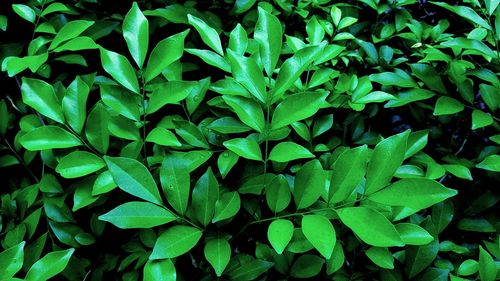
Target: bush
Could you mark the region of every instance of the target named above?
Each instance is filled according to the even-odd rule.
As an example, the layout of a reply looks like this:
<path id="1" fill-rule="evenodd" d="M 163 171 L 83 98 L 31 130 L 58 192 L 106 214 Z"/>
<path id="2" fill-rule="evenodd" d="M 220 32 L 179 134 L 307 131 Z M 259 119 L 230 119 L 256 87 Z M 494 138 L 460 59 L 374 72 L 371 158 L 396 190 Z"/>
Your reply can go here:
<path id="1" fill-rule="evenodd" d="M 2 188 L 0 218 L 0 280 L 164 280 L 476 280 L 491 281 L 500 279 L 499 209 L 500 135 L 498 110 L 500 106 L 500 9 L 498 0 L 441 2 L 408 0 L 325 1 L 321 0 L 258 2 L 254 0 L 181 2 L 163 0 L 134 2 L 84 0 L 70 1 L 32 0 L 26 3 L 1 3 L 0 27 L 1 43 L 0 160 Z"/>

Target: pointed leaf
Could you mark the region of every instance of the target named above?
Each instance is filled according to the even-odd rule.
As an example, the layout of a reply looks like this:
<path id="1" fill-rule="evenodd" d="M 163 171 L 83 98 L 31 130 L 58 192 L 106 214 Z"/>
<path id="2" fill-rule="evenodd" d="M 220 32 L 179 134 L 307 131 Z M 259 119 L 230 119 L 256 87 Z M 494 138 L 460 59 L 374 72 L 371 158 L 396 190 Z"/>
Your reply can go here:
<path id="1" fill-rule="evenodd" d="M 83 145 L 81 141 L 77 137 L 65 130 L 59 127 L 55 126 L 43 126 L 34 129 L 24 135 L 20 138 L 20 142 L 22 146 L 28 150 L 33 151 L 52 149 L 68 148 Z"/>
<path id="2" fill-rule="evenodd" d="M 302 231 L 304 235 L 307 239 L 320 253 L 325 259 L 330 259 L 334 249 L 336 242 L 336 234 L 332 224 L 329 219 L 324 216 L 320 215 L 305 215 L 302 219 Z"/>
<path id="3" fill-rule="evenodd" d="M 231 255 L 231 249 L 230 245 L 226 239 L 219 238 L 217 239 L 213 239 L 209 241 L 205 244 L 204 251 L 204 255 L 207 260 L 215 270 L 217 276 L 220 277 L 224 271 L 229 262 Z"/>
<path id="4" fill-rule="evenodd" d="M 159 236 L 154 246 L 153 251 L 150 257 L 151 260 L 163 259 L 168 258 L 174 258 L 182 255 L 186 253 L 190 250 L 197 244 L 201 237 L 202 233 L 199 229 L 189 226 L 179 225 L 175 225 L 177 226 L 170 227 Z"/>
<path id="5" fill-rule="evenodd" d="M 148 202 L 138 202 L 127 202 L 100 216 L 99 215 L 99 220 L 106 221 L 122 229 L 135 228 L 150 228 L 172 222 L 178 218 L 168 210 Z"/>
<path id="6" fill-rule="evenodd" d="M 102 66 L 106 72 L 112 76 L 116 81 L 126 88 L 139 95 L 139 84 L 135 72 L 135 70 L 126 58 L 122 55 L 115 52 L 111 51 L 101 48 L 100 51 L 101 58 L 101 62 Z"/>
<path id="7" fill-rule="evenodd" d="M 288 220 L 282 219 L 277 219 L 272 222 L 268 227 L 267 236 L 270 243 L 277 253 L 281 255 L 288 244 L 291 240 L 294 232 L 294 227 L 292 222 Z"/>
<path id="8" fill-rule="evenodd" d="M 139 68 L 142 68 L 143 63 L 145 59 L 148 48 L 149 38 L 149 25 L 148 21 L 139 8 L 137 3 L 134 2 L 131 8 L 125 16 L 122 28 L 123 32 L 123 36 L 127 44 L 130 53 Z"/>
<path id="9" fill-rule="evenodd" d="M 31 107 L 41 114 L 55 121 L 60 123 L 64 123 L 64 117 L 61 105 L 55 93 L 53 86 L 41 80 L 23 77 L 22 80 L 21 91 L 23 102 L 27 105 Z"/>

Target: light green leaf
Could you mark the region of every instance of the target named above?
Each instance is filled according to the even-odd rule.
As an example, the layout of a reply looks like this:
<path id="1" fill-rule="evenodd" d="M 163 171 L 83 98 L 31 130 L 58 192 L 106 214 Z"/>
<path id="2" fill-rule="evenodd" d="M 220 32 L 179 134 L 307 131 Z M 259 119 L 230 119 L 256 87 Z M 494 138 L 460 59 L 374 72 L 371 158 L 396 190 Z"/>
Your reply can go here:
<path id="1" fill-rule="evenodd" d="M 242 25 L 238 23 L 235 28 L 231 31 L 229 38 L 229 49 L 233 50 L 236 53 L 240 55 L 244 55 L 248 46 L 248 36 L 246 31 L 242 26 Z"/>
<path id="2" fill-rule="evenodd" d="M 182 145 L 175 135 L 175 134 L 168 130 L 164 128 L 160 127 L 157 127 L 150 131 L 146 138 L 146 142 L 151 142 L 159 145 L 166 146 L 178 147 Z"/>
<path id="3" fill-rule="evenodd" d="M 57 251 L 49 253 L 33 264 L 26 275 L 24 280 L 29 281 L 45 281 L 57 275 L 64 270 L 68 263 L 75 249 L 70 249 L 61 251 Z"/>
<path id="4" fill-rule="evenodd" d="M 105 162 L 101 158 L 94 154 L 89 152 L 83 151 L 75 151 L 68 154 L 62 158 L 56 168 L 56 172 L 58 172 L 62 177 L 67 178 L 75 178 L 85 176 L 97 171 L 106 166 Z"/>
<path id="5" fill-rule="evenodd" d="M 491 26 L 480 16 L 470 7 L 464 6 L 453 6 L 443 2 L 438 2 L 430 1 L 430 3 L 439 6 L 448 10 L 460 16 L 464 19 L 485 28 L 489 30 L 491 30 Z"/>
<path id="6" fill-rule="evenodd" d="M 372 247 L 365 251 L 365 253 L 368 258 L 378 266 L 382 268 L 389 269 L 394 269 L 394 258 L 391 253 L 387 248 L 383 247 Z"/>
<path id="7" fill-rule="evenodd" d="M 35 23 L 36 18 L 36 14 L 34 10 L 30 7 L 26 5 L 22 4 L 13 4 L 12 7 L 13 11 L 21 17 L 26 20 L 32 23 Z"/>
<path id="8" fill-rule="evenodd" d="M 493 119 L 491 115 L 480 110 L 475 109 L 472 113 L 472 130 L 476 130 L 476 129 L 485 127 L 490 125 L 493 124 Z"/>
<path id="9" fill-rule="evenodd" d="M 153 251 L 150 257 L 151 260 L 163 259 L 168 258 L 174 258 L 182 255 L 186 253 L 190 250 L 197 244 L 201 237 L 202 233 L 199 229 L 189 226 L 180 225 L 176 225 L 169 228 L 161 234 L 158 238 L 154 246 Z"/>
<path id="10" fill-rule="evenodd" d="M 192 15 L 190 14 L 187 15 L 189 23 L 198 31 L 202 40 L 206 44 L 211 48 L 222 56 L 224 56 L 224 54 L 219 36 L 216 30 L 208 25 L 203 20 Z"/>
<path id="11" fill-rule="evenodd" d="M 87 114 L 86 105 L 87 99 L 90 91 L 89 87 L 78 75 L 68 87 L 62 100 L 62 108 L 66 121 L 75 132 L 79 133 L 82 131 L 86 118 L 86 112 Z"/>
<path id="12" fill-rule="evenodd" d="M 176 158 L 172 157 L 165 157 L 160 168 L 160 180 L 163 191 L 168 202 L 179 214 L 184 215 L 186 211 L 188 204 L 190 189 L 190 176 L 189 172 L 185 167 L 182 161 L 180 161 Z"/>
<path id="13" fill-rule="evenodd" d="M 240 210 L 241 200 L 238 192 L 233 191 L 229 192 L 226 192 L 220 195 L 215 205 L 215 212 L 214 217 L 211 222 L 213 223 L 234 217 L 238 212 Z"/>
<path id="14" fill-rule="evenodd" d="M 219 195 L 219 185 L 215 176 L 209 167 L 206 172 L 199 178 L 194 187 L 192 191 L 192 210 L 196 218 L 202 225 L 207 226 L 210 222 L 214 216 L 215 210 L 215 205 Z"/>
<path id="15" fill-rule="evenodd" d="M 21 91 L 23 102 L 27 105 L 31 107 L 41 114 L 55 121 L 60 123 L 64 123 L 64 117 L 60 101 L 58 99 L 55 93 L 53 86 L 41 80 L 23 77 L 22 80 Z"/>
<path id="16" fill-rule="evenodd" d="M 268 76 L 271 77 L 278 61 L 281 50 L 283 33 L 281 23 L 276 17 L 260 7 L 258 7 L 258 17 L 254 32 L 254 39 L 259 45 L 259 54 L 265 70 Z"/>
<path id="17" fill-rule="evenodd" d="M 279 255 L 281 255 L 291 240 L 294 232 L 294 226 L 292 222 L 288 220 L 284 219 L 277 219 L 272 222 L 268 227 L 267 236 L 269 241 L 271 245 Z"/>
<path id="18" fill-rule="evenodd" d="M 52 50 L 59 46 L 62 43 L 78 36 L 94 24 L 94 21 L 79 20 L 75 20 L 67 23 L 59 30 L 49 46 L 49 50 Z"/>
<path id="19" fill-rule="evenodd" d="M 178 219 L 175 215 L 168 210 L 148 202 L 142 202 L 139 201 L 135 202 L 128 202 L 123 204 L 104 214 L 99 216 L 99 220 L 106 221 L 122 229 L 135 228 L 150 228 L 168 223 Z"/>
<path id="20" fill-rule="evenodd" d="M 146 83 L 150 81 L 160 74 L 161 72 L 171 64 L 176 61 L 182 56 L 184 49 L 184 41 L 186 37 L 190 30 L 186 30 L 166 38 L 161 41 L 155 46 L 150 55 L 148 59 L 147 66 L 144 75 L 145 81 Z"/>
<path id="21" fill-rule="evenodd" d="M 279 162 L 287 162 L 292 161 L 297 159 L 312 158 L 316 157 L 309 150 L 293 142 L 281 142 L 274 147 L 271 152 L 268 159 L 272 161 Z"/>
<path id="22" fill-rule="evenodd" d="M 326 174 L 318 160 L 313 160 L 306 163 L 297 173 L 295 178 L 295 182 L 293 192 L 294 199 L 297 209 L 301 209 L 306 208 L 310 206 L 316 202 L 324 191 L 326 182 Z"/>
<path id="23" fill-rule="evenodd" d="M 85 132 L 88 142 L 100 152 L 102 153 L 106 153 L 108 149 L 109 145 L 109 133 L 108 128 L 109 118 L 109 114 L 104 105 L 98 103 L 90 112 L 87 119 L 86 125 Z"/>
<path id="24" fill-rule="evenodd" d="M 365 193 L 367 195 L 377 191 L 389 184 L 394 174 L 403 162 L 407 144 L 407 139 L 411 131 L 408 130 L 404 132 L 385 139 L 376 145 L 368 165 L 367 169 Z"/>
<path id="25" fill-rule="evenodd" d="M 150 96 L 149 106 L 147 110 L 148 114 L 154 113 L 160 109 L 167 104 L 175 104 L 187 98 L 192 91 L 196 86 L 196 82 L 188 81 L 172 81 L 161 84 L 158 88 L 156 88 Z"/>
<path id="26" fill-rule="evenodd" d="M 77 137 L 65 130 L 59 127 L 55 126 L 43 126 L 34 129 L 24 135 L 20 138 L 20 142 L 22 146 L 28 150 L 33 151 L 52 149 L 68 148 L 82 145 L 82 143 Z"/>
<path id="27" fill-rule="evenodd" d="M 460 265 L 457 270 L 457 274 L 461 276 L 467 276 L 472 275 L 478 272 L 479 268 L 479 264 L 477 261 L 470 259 L 463 261 Z"/>
<path id="28" fill-rule="evenodd" d="M 142 68 L 146 55 L 148 49 L 149 37 L 149 25 L 148 21 L 139 8 L 137 3 L 134 2 L 131 8 L 125 16 L 122 28 L 123 32 L 123 36 L 127 44 L 130 53 L 139 68 Z"/>
<path id="29" fill-rule="evenodd" d="M 476 167 L 482 169 L 495 172 L 500 172 L 500 155 L 488 155 L 483 161 L 476 165 Z"/>
<path id="30" fill-rule="evenodd" d="M 261 70 L 253 58 L 249 58 L 239 55 L 232 51 L 228 49 L 228 58 L 231 64 L 231 71 L 236 81 L 242 85 L 256 98 L 260 101 L 264 103 L 267 101 L 267 97 L 265 80 Z"/>
<path id="31" fill-rule="evenodd" d="M 113 177 L 113 179 L 120 189 L 130 194 L 153 203 L 161 205 L 162 201 L 156 184 L 152 176 L 146 167 L 138 161 L 134 159 L 122 157 L 114 157 L 104 156 L 104 159 Z"/>
<path id="32" fill-rule="evenodd" d="M 404 246 L 404 243 L 401 239 L 399 234 L 396 229 L 388 219 L 376 210 L 368 207 L 350 207 L 336 210 L 342 222 L 354 232 L 361 240 L 370 245 L 380 247 Z"/>
<path id="33" fill-rule="evenodd" d="M 288 181 L 286 179 L 283 175 L 279 175 L 274 178 L 270 184 L 266 187 L 266 191 L 265 193 L 266 197 L 266 201 L 270 209 L 275 213 L 282 211 L 288 206 L 291 200 L 291 193 Z"/>
<path id="34" fill-rule="evenodd" d="M 24 260 L 24 249 L 26 242 L 23 241 L 18 244 L 7 249 L 0 253 L 0 275 L 2 280 L 6 280 L 14 276 L 22 267 Z"/>
<path id="35" fill-rule="evenodd" d="M 145 265 L 143 271 L 143 281 L 176 281 L 177 277 L 176 270 L 174 265 L 170 259 L 165 259 L 161 260 L 148 260 Z"/>
<path id="36" fill-rule="evenodd" d="M 376 82 L 385 86 L 397 86 L 403 88 L 418 88 L 418 84 L 405 72 L 401 70 L 393 72 L 387 72 L 372 74 L 369 77 L 371 81 Z"/>
<path id="37" fill-rule="evenodd" d="M 255 101 L 250 99 L 238 96 L 232 96 L 224 95 L 223 98 L 226 104 L 228 104 L 235 112 L 241 121 L 250 127 L 259 132 L 263 132 L 266 124 L 263 111 L 261 106 Z"/>
<path id="38" fill-rule="evenodd" d="M 368 152 L 366 145 L 351 149 L 349 149 L 343 152 L 337 159 L 332 167 L 333 172 L 332 175 L 332 179 L 330 182 L 330 189 L 329 193 L 330 199 L 333 203 L 337 203 L 343 201 L 349 197 L 365 176 Z"/>
<path id="39" fill-rule="evenodd" d="M 327 93 L 315 93 L 311 92 L 309 93 L 293 94 L 284 99 L 276 108 L 273 114 L 272 121 L 272 130 L 278 129 L 300 120 L 302 120 L 314 115 L 320 108 L 328 95 Z"/>
<path id="40" fill-rule="evenodd" d="M 396 225 L 395 224 L 396 229 L 400 235 L 401 238 L 406 245 L 425 245 L 430 243 L 434 238 L 428 231 L 423 228 L 415 224 L 409 223 L 401 223 Z"/>
<path id="41" fill-rule="evenodd" d="M 302 217 L 302 231 L 304 235 L 307 239 L 320 253 L 325 259 L 330 259 L 334 249 L 336 242 L 336 234 L 334 228 L 329 219 L 324 216 L 320 215 L 306 215 Z"/>
<path id="42" fill-rule="evenodd" d="M 481 281 L 492 281 L 496 280 L 497 274 L 497 267 L 491 255 L 481 246 L 479 246 L 479 276 Z"/>
<path id="43" fill-rule="evenodd" d="M 442 165 L 442 167 L 446 169 L 446 171 L 452 174 L 457 177 L 464 179 L 471 180 L 473 180 L 470 170 L 466 167 L 462 165 L 456 164 L 452 164 L 448 165 Z"/>
<path id="44" fill-rule="evenodd" d="M 262 154 L 259 144 L 253 139 L 249 138 L 236 138 L 224 142 L 223 144 L 226 148 L 240 156 L 247 159 L 258 161 L 263 161 Z"/>
<path id="45" fill-rule="evenodd" d="M 222 153 L 219 156 L 217 161 L 217 165 L 222 178 L 224 179 L 234 166 L 237 163 L 239 156 L 235 153 L 231 151 L 227 150 Z"/>
<path id="46" fill-rule="evenodd" d="M 320 272 L 325 262 L 324 259 L 314 255 L 309 254 L 305 254 L 300 256 L 295 261 L 291 268 L 290 273 L 291 277 L 298 278 L 310 278 L 318 275 Z"/>
<path id="47" fill-rule="evenodd" d="M 136 75 L 135 70 L 129 62 L 126 57 L 122 55 L 115 52 L 100 48 L 101 62 L 102 66 L 106 72 L 112 76 L 116 81 L 126 88 L 139 95 L 139 84 Z"/>
<path id="48" fill-rule="evenodd" d="M 209 241 L 205 244 L 204 251 L 204 255 L 208 262 L 211 264 L 215 271 L 217 276 L 220 277 L 224 271 L 229 262 L 231 255 L 231 249 L 230 245 L 226 239 L 218 238 L 217 239 L 213 239 Z"/>
<path id="49" fill-rule="evenodd" d="M 229 62 L 225 58 L 218 54 L 210 50 L 206 50 L 194 49 L 188 48 L 190 49 L 185 49 L 186 52 L 190 54 L 194 55 L 198 57 L 208 64 L 218 68 L 226 72 L 231 73 L 231 66 Z"/>
<path id="50" fill-rule="evenodd" d="M 433 115 L 437 116 L 442 115 L 447 115 L 454 114 L 460 112 L 464 110 L 464 106 L 462 103 L 455 99 L 450 97 L 445 96 L 441 96 L 437 101 L 434 110 Z"/>

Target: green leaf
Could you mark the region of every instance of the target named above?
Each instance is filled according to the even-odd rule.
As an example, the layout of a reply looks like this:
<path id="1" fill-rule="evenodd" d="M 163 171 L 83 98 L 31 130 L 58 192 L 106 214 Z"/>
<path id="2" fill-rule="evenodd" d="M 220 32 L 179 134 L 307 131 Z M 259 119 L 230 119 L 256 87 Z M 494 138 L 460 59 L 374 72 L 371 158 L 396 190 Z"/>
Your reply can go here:
<path id="1" fill-rule="evenodd" d="M 279 99 L 293 84 L 300 76 L 321 53 L 323 49 L 323 46 L 310 46 L 299 50 L 290 58 L 285 61 L 282 65 L 278 74 L 275 85 L 272 92 L 272 101 L 280 100 Z"/>
<path id="2" fill-rule="evenodd" d="M 401 238 L 406 245 L 425 245 L 429 243 L 434 240 L 433 236 L 423 228 L 415 224 L 407 223 L 401 223 L 396 225 L 395 224 L 396 229 L 400 235 Z"/>
<path id="3" fill-rule="evenodd" d="M 152 142 L 159 145 L 163 146 L 167 146 L 178 147 L 182 146 L 181 142 L 178 140 L 174 133 L 164 128 L 160 127 L 157 127 L 150 131 L 146 138 L 146 142 Z"/>
<path id="4" fill-rule="evenodd" d="M 336 242 L 336 234 L 334 228 L 329 219 L 324 216 L 320 215 L 306 215 L 302 217 L 302 230 L 304 235 L 307 239 L 320 253 L 325 259 L 329 259 L 332 255 Z"/>
<path id="5" fill-rule="evenodd" d="M 262 8 L 258 6 L 258 17 L 254 32 L 254 39 L 259 45 L 259 54 L 265 70 L 268 76 L 271 77 L 278 61 L 281 50 L 283 33 L 281 23 L 275 16 L 269 13 Z"/>
<path id="6" fill-rule="evenodd" d="M 500 155 L 488 155 L 483 161 L 476 165 L 476 167 L 482 169 L 495 172 L 500 172 Z"/>
<path id="7" fill-rule="evenodd" d="M 497 268 L 495 263 L 493 259 L 489 253 L 481 246 L 479 246 L 479 276 L 481 281 L 492 281 L 496 280 L 497 274 Z"/>
<path id="8" fill-rule="evenodd" d="M 79 20 L 75 20 L 67 23 L 59 30 L 49 46 L 49 50 L 53 50 L 64 42 L 74 38 L 78 36 L 94 24 L 94 21 Z"/>
<path id="9" fill-rule="evenodd" d="M 65 269 L 75 249 L 67 249 L 69 250 L 57 251 L 49 253 L 32 265 L 27 274 L 24 280 L 29 281 L 44 281 L 49 279 L 57 275 Z"/>
<path id="10" fill-rule="evenodd" d="M 214 217 L 211 222 L 214 223 L 234 217 L 240 209 L 241 201 L 239 194 L 234 191 L 226 192 L 220 195 L 215 205 L 215 210 Z"/>
<path id="11" fill-rule="evenodd" d="M 325 262 L 324 260 L 317 256 L 308 254 L 304 254 L 299 257 L 294 263 L 290 271 L 290 275 L 295 278 L 310 278 L 318 275 L 320 272 Z"/>
<path id="12" fill-rule="evenodd" d="M 455 164 L 451 164 L 449 165 L 442 165 L 442 167 L 446 169 L 446 171 L 452 174 L 457 177 L 468 180 L 473 180 L 470 170 L 466 167 L 461 165 Z"/>
<path id="13" fill-rule="evenodd" d="M 263 111 L 260 105 L 256 101 L 242 97 L 238 96 L 232 96 L 224 95 L 223 98 L 225 103 L 229 105 L 235 112 L 240 120 L 247 125 L 255 130 L 259 132 L 263 132 L 266 124 Z"/>
<path id="14" fill-rule="evenodd" d="M 479 264 L 477 261 L 470 259 L 463 261 L 460 265 L 457 270 L 457 274 L 461 276 L 467 276 L 472 275 L 478 272 L 479 268 Z"/>
<path id="15" fill-rule="evenodd" d="M 409 207 L 416 210 L 419 210 L 427 208 L 433 205 L 456 195 L 458 191 L 447 188 L 438 182 L 433 180 L 427 179 L 410 178 L 408 179 L 403 179 L 394 183 L 388 187 L 368 196 L 369 200 L 379 203 L 394 206 L 400 206 Z"/>
<path id="16" fill-rule="evenodd" d="M 162 201 L 156 184 L 152 176 L 146 167 L 138 161 L 134 159 L 122 157 L 114 157 L 104 156 L 104 159 L 113 177 L 113 179 L 120 189 L 130 194 L 150 202 L 161 205 Z"/>
<path id="17" fill-rule="evenodd" d="M 262 73 L 254 59 L 245 57 L 243 55 L 239 55 L 232 51 L 228 49 L 228 58 L 231 65 L 231 71 L 236 81 L 242 85 L 256 98 L 261 102 L 266 103 L 267 99 L 266 86 L 263 74 Z"/>
<path id="18" fill-rule="evenodd" d="M 104 214 L 99 216 L 99 220 L 105 221 L 111 223 L 116 226 L 123 229 L 134 228 L 150 228 L 168 223 L 178 219 L 175 215 L 168 210 L 148 202 L 128 202 L 123 204 Z"/>
<path id="19" fill-rule="evenodd" d="M 229 49 L 240 55 L 244 55 L 245 52 L 248 46 L 248 36 L 246 31 L 242 26 L 242 25 L 238 23 L 235 28 L 231 31 L 229 38 Z"/>
<path id="20" fill-rule="evenodd" d="M 111 85 L 100 85 L 100 90 L 101 98 L 102 102 L 108 106 L 114 111 L 125 117 L 134 121 L 140 121 L 140 113 L 138 104 L 141 102 L 139 96 L 131 93 L 125 89 L 119 86 Z"/>
<path id="21" fill-rule="evenodd" d="M 109 114 L 105 107 L 99 102 L 90 112 L 87 119 L 86 125 L 85 132 L 88 142 L 100 152 L 102 153 L 106 153 L 108 149 L 109 145 L 109 133 L 108 128 L 109 118 Z"/>
<path id="22" fill-rule="evenodd" d="M 310 206 L 316 202 L 324 191 L 326 183 L 326 174 L 318 160 L 313 160 L 303 165 L 301 169 L 297 173 L 295 178 L 295 182 L 293 192 L 294 199 L 297 209 L 301 209 L 306 208 Z"/>
<path id="23" fill-rule="evenodd" d="M 394 258 L 391 253 L 387 248 L 376 247 L 372 247 L 365 251 L 365 253 L 368 258 L 378 266 L 382 268 L 389 269 L 394 269 Z"/>
<path id="24" fill-rule="evenodd" d="M 164 259 L 162 260 L 148 260 L 145 265 L 143 271 L 143 281 L 177 281 L 177 275 L 176 270 L 174 265 L 170 259 Z"/>
<path id="25" fill-rule="evenodd" d="M 106 166 L 105 162 L 101 158 L 94 154 L 89 152 L 83 151 L 75 151 L 68 154 L 61 159 L 55 170 L 64 178 L 75 178 L 85 176 L 95 172 L 101 169 Z"/>
<path id="26" fill-rule="evenodd" d="M 282 101 L 276 108 L 273 114 L 272 121 L 272 131 L 288 125 L 297 121 L 305 119 L 312 116 L 320 109 L 326 98 L 328 94 L 326 93 L 315 93 L 311 92 L 311 93 L 294 94 L 289 96 Z"/>
<path id="27" fill-rule="evenodd" d="M 171 64 L 181 58 L 184 51 L 184 41 L 186 37 L 190 30 L 186 30 L 166 38 L 161 41 L 155 46 L 150 55 L 148 59 L 147 66 L 144 75 L 146 84 L 157 76 L 166 68 Z"/>
<path id="28" fill-rule="evenodd" d="M 192 191 L 192 210 L 194 214 L 197 219 L 202 225 L 207 226 L 210 222 L 214 216 L 215 210 L 215 205 L 219 195 L 219 185 L 215 176 L 209 167 L 206 172 L 199 178 L 194 187 Z"/>
<path id="29" fill-rule="evenodd" d="M 226 58 L 225 58 L 218 54 L 212 51 L 208 50 L 191 49 L 189 48 L 190 49 L 185 49 L 186 52 L 190 54 L 194 55 L 198 57 L 208 64 L 218 68 L 226 72 L 231 73 L 231 66 Z"/>
<path id="30" fill-rule="evenodd" d="M 251 259 L 253 260 L 248 260 L 238 266 L 233 270 L 227 273 L 232 280 L 236 280 L 247 281 L 253 280 L 273 267 L 274 263 L 262 260 L 255 260 Z"/>
<path id="31" fill-rule="evenodd" d="M 402 241 L 398 232 L 389 220 L 379 212 L 369 207 L 350 207 L 336 210 L 342 222 L 354 232 L 361 240 L 370 245 L 380 247 L 404 246 L 404 242 Z"/>
<path id="32" fill-rule="evenodd" d="M 27 105 L 31 107 L 41 114 L 55 121 L 60 123 L 64 123 L 64 117 L 61 105 L 55 93 L 53 86 L 41 80 L 23 77 L 22 80 L 21 91 L 23 102 Z"/>
<path id="33" fill-rule="evenodd" d="M 86 104 L 87 100 L 90 90 L 88 86 L 78 75 L 73 82 L 69 85 L 62 100 L 62 108 L 66 121 L 75 132 L 79 133 L 82 131 L 86 118 Z"/>
<path id="34" fill-rule="evenodd" d="M 293 142 L 281 142 L 274 147 L 271 152 L 268 159 L 272 161 L 279 162 L 287 162 L 299 159 L 312 158 L 316 157 L 309 150 Z"/>
<path id="35" fill-rule="evenodd" d="M 491 115 L 480 110 L 473 110 L 472 115 L 472 130 L 476 130 L 476 129 L 485 127 L 490 125 L 493 124 L 493 119 Z"/>
<path id="36" fill-rule="evenodd" d="M 22 267 L 24 260 L 24 249 L 26 242 L 23 241 L 18 244 L 7 249 L 0 253 L 0 274 L 1 278 L 6 280 L 14 276 Z"/>
<path id="37" fill-rule="evenodd" d="M 131 8 L 125 16 L 122 28 L 123 32 L 123 36 L 127 44 L 130 53 L 139 68 L 142 68 L 146 55 L 148 49 L 149 37 L 149 25 L 148 21 L 139 8 L 137 3 L 134 2 Z"/>
<path id="38" fill-rule="evenodd" d="M 266 201 L 270 209 L 275 213 L 283 211 L 289 204 L 291 200 L 291 194 L 289 185 L 287 179 L 283 175 L 279 175 L 274 178 L 270 184 L 266 187 L 266 191 L 265 193 L 266 197 Z"/>
<path id="39" fill-rule="evenodd" d="M 222 56 L 224 56 L 224 54 L 219 36 L 216 30 L 208 25 L 203 20 L 192 15 L 188 13 L 187 17 L 190 24 L 196 29 L 204 43 L 208 45 L 211 48 Z"/>
<path id="40" fill-rule="evenodd" d="M 368 195 L 377 191 L 388 185 L 397 169 L 400 167 L 403 162 L 406 149 L 407 141 L 410 131 L 408 130 L 404 132 L 385 139 L 377 144 L 370 159 L 367 169 L 365 193 Z"/>
<path id="41" fill-rule="evenodd" d="M 385 86 L 397 86 L 403 88 L 418 88 L 418 84 L 405 72 L 401 70 L 397 69 L 399 71 L 391 72 L 387 72 L 372 74 L 369 77 L 370 81 L 379 83 Z"/>
<path id="42" fill-rule="evenodd" d="M 365 145 L 352 149 L 348 149 L 341 154 L 332 166 L 333 173 L 332 174 L 332 179 L 330 182 L 330 200 L 334 203 L 341 202 L 348 198 L 363 179 L 366 171 L 367 158 L 368 154 L 367 146 Z"/>
<path id="43" fill-rule="evenodd" d="M 489 17 L 490 16 L 493 14 L 500 3 L 500 0 L 487 0 L 483 1 L 485 2 Z"/>
<path id="44" fill-rule="evenodd" d="M 28 150 L 33 151 L 67 148 L 74 147 L 82 145 L 82 143 L 77 137 L 65 130 L 59 127 L 55 126 L 43 126 L 34 129 L 24 135 L 20 138 L 20 142 L 22 146 Z"/>
<path id="45" fill-rule="evenodd" d="M 406 252 L 405 271 L 410 279 L 416 276 L 431 264 L 435 259 L 439 250 L 439 243 L 437 239 L 434 239 L 431 243 L 421 246 L 408 246 Z"/>
<path id="46" fill-rule="evenodd" d="M 115 52 L 100 48 L 101 62 L 102 66 L 106 72 L 112 76 L 116 81 L 126 88 L 139 95 L 139 84 L 136 75 L 135 70 L 129 62 L 126 57 L 122 55 Z"/>
<path id="47" fill-rule="evenodd" d="M 464 105 L 456 99 L 444 96 L 441 96 L 437 101 L 434 110 L 433 115 L 437 116 L 442 115 L 447 115 L 454 114 L 460 112 L 464 110 Z"/>
<path id="48" fill-rule="evenodd" d="M 225 151 L 219 155 L 217 163 L 218 168 L 220 172 L 222 178 L 224 179 L 228 174 L 237 162 L 239 157 L 237 154 L 232 152 L 232 151 L 227 150 Z"/>
<path id="49" fill-rule="evenodd" d="M 48 53 L 44 53 L 39 55 L 27 56 L 21 58 L 12 56 L 6 57 L 2 62 L 2 71 L 7 71 L 9 77 L 13 77 L 19 73 L 29 68 L 32 72 L 36 72 L 48 59 Z"/>
<path id="50" fill-rule="evenodd" d="M 215 270 L 217 276 L 220 277 L 224 271 L 229 262 L 231 255 L 231 249 L 230 245 L 226 239 L 219 238 L 213 239 L 209 241 L 205 244 L 204 251 L 204 255 L 207 260 Z"/>
<path id="51" fill-rule="evenodd" d="M 182 163 L 173 157 L 165 157 L 160 168 L 160 180 L 163 191 L 168 202 L 179 214 L 184 215 L 186 211 L 188 204 L 190 189 L 190 176 L 189 172 Z"/>
<path id="52" fill-rule="evenodd" d="M 277 219 L 272 222 L 268 227 L 267 236 L 270 243 L 277 253 L 281 255 L 291 240 L 294 232 L 294 227 L 292 222 L 288 220 L 282 219 Z"/>
<path id="53" fill-rule="evenodd" d="M 174 258 L 182 255 L 186 253 L 190 250 L 197 244 L 201 237 L 202 233 L 199 229 L 189 226 L 180 225 L 176 225 L 169 228 L 160 235 L 157 240 L 154 246 L 152 254 L 149 258 L 153 260 L 169 258 Z"/>
<path id="54" fill-rule="evenodd" d="M 160 109 L 167 104 L 175 104 L 187 98 L 194 88 L 195 88 L 196 84 L 195 82 L 187 81 L 172 81 L 161 84 L 158 88 L 154 90 L 150 97 L 149 105 L 147 110 L 148 114 L 154 113 Z"/>
<path id="55" fill-rule="evenodd" d="M 24 19 L 32 23 L 35 23 L 36 18 L 36 14 L 34 10 L 30 7 L 26 5 L 22 4 L 12 4 L 12 8 L 14 12 Z"/>
<path id="56" fill-rule="evenodd" d="M 443 2 L 437 2 L 431 1 L 429 2 L 433 4 L 439 6 L 448 10 L 460 16 L 466 20 L 485 28 L 489 30 L 491 30 L 491 26 L 480 16 L 471 8 L 466 6 L 453 6 Z"/>
<path id="57" fill-rule="evenodd" d="M 226 148 L 240 156 L 247 159 L 258 161 L 263 161 L 262 157 L 262 153 L 259 145 L 254 139 L 248 138 L 235 138 L 237 139 L 232 139 L 224 142 L 223 144 Z"/>

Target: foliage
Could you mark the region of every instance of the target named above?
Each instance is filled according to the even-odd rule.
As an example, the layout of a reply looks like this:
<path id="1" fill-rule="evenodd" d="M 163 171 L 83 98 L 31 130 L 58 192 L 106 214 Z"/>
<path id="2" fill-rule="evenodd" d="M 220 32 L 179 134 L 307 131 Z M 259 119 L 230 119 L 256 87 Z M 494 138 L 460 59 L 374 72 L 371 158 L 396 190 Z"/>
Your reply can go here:
<path id="1" fill-rule="evenodd" d="M 0 51 L 2 94 L 0 102 L 0 181 L 2 187 L 0 217 L 0 280 L 167 280 L 414 280 L 498 280 L 500 276 L 500 219 L 498 212 L 500 169 L 500 52 L 500 9 L 498 0 L 476 0 L 447 2 L 404 0 L 327 1 L 323 0 L 287 1 L 226 0 L 174 2 L 165 0 L 133 2 L 85 0 L 70 1 L 34 0 L 14 4 L 4 1 L 0 4 Z"/>

